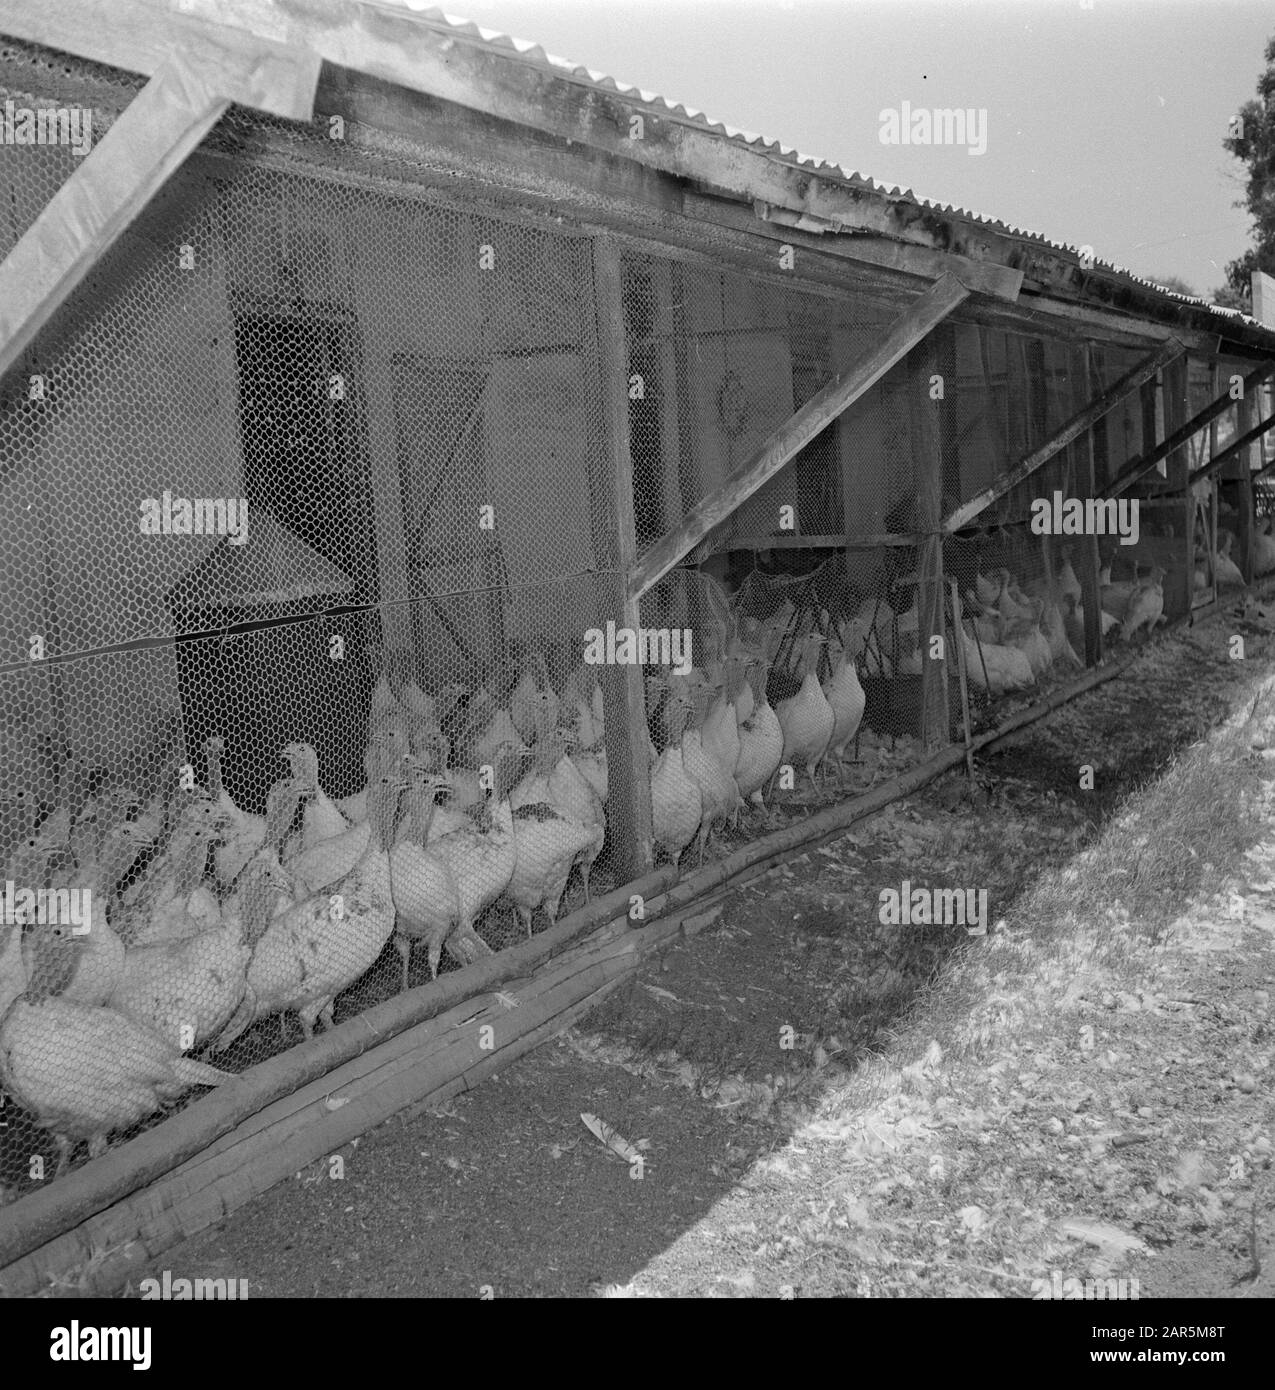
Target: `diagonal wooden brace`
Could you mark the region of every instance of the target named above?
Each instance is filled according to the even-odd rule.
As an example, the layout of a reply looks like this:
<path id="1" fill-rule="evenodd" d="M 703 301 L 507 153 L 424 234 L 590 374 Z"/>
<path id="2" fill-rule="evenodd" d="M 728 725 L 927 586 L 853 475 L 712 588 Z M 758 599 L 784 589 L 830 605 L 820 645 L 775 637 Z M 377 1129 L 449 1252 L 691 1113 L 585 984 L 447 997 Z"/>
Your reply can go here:
<path id="1" fill-rule="evenodd" d="M 147 84 L 49 202 L 0 266 L 0 378 L 8 371 L 86 275 L 215 124 L 230 103 L 228 92 L 251 93 L 259 82 L 263 60 L 259 45 L 237 51 L 216 50 L 193 57 L 173 51 L 160 63 Z M 293 92 L 309 82 L 311 104 L 320 64 L 314 54 L 298 53 L 293 58 Z M 277 70 L 279 46 L 270 44 L 268 69 Z"/>
<path id="2" fill-rule="evenodd" d="M 946 275 L 924 292 L 894 323 L 884 338 L 834 379 L 785 422 L 718 489 L 695 505 L 676 529 L 661 539 L 631 571 L 628 591 L 633 599 L 641 596 L 673 568 L 697 544 L 785 466 L 808 443 L 883 376 L 969 296 L 970 290 L 952 275 Z"/>
<path id="3" fill-rule="evenodd" d="M 1237 403 L 1227 392 L 1217 398 L 1154 448 L 1129 464 L 1106 487 L 1101 494 L 1105 499 L 1117 496 L 1228 409 Z M 1244 391 L 1246 398 L 1252 390 L 1275 371 L 1275 360 L 1260 363 L 1244 380 Z M 1197 473 L 1191 482 L 1212 473 L 1212 465 L 1206 465 L 1207 472 Z M 1234 451 L 1233 446 L 1225 455 L 1230 458 Z"/>
<path id="4" fill-rule="evenodd" d="M 1049 439 L 1033 450 L 980 494 L 959 506 L 943 522 L 944 533 L 950 534 L 966 526 L 990 505 L 1036 472 L 1068 444 L 1091 428 L 1093 424 L 1159 371 L 1180 356 L 1184 349 L 1181 343 L 1171 339 L 1159 349 L 1134 367 L 1109 389 L 1078 411 Z"/>

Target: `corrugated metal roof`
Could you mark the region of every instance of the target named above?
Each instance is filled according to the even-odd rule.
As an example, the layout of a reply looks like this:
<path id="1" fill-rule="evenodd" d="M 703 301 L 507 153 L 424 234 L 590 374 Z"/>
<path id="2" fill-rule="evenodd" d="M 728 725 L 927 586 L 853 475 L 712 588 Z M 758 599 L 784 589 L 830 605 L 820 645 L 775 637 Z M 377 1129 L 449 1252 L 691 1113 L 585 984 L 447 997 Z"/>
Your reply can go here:
<path id="1" fill-rule="evenodd" d="M 1005 221 L 950 204 L 933 202 L 897 185 L 887 185 L 828 160 L 807 156 L 780 142 L 718 122 L 702 112 L 552 54 L 539 43 L 518 39 L 450 14 L 421 0 L 363 0 L 364 4 L 399 11 L 408 10 L 419 21 L 551 72 L 566 80 L 614 94 L 672 120 L 694 125 L 720 136 L 723 140 L 750 148 L 775 159 L 817 174 L 821 177 L 977 225 L 1079 258 L 1080 248 Z M 1205 299 L 1181 295 L 1114 263 L 1095 257 L 1093 265 L 1170 300 L 1272 332 L 1242 311 L 1221 307 Z"/>

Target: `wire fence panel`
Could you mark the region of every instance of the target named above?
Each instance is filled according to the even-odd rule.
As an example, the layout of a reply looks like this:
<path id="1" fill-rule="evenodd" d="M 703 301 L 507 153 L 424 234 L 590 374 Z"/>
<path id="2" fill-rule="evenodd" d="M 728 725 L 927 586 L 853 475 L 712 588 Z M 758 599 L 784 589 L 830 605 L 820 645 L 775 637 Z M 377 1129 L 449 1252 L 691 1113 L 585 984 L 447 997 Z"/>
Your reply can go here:
<path id="1" fill-rule="evenodd" d="M 0 565 L 0 832 L 6 894 L 0 932 L 0 1194 L 16 1198 L 164 1118 L 177 1104 L 405 989 L 508 948 L 631 877 L 645 845 L 686 872 L 829 801 L 885 782 L 964 731 L 966 715 L 983 726 L 1079 670 L 1086 652 L 1081 575 L 1099 585 L 1112 642 L 1155 621 L 1155 566 L 1187 563 L 1168 471 L 1147 481 L 1137 546 L 1055 526 L 1061 504 L 1088 496 L 1164 433 L 1165 407 L 1152 384 L 1011 489 L 998 480 L 1140 359 L 951 320 L 856 399 L 629 606 L 627 556 L 644 557 L 743 471 L 780 428 L 880 344 L 898 311 L 779 271 L 745 271 L 711 231 L 683 255 L 534 212 L 507 191 L 418 157 L 405 138 L 258 119 L 232 110 L 99 264 L 0 385 L 0 486 L 12 525 Z M 96 139 L 141 84 L 13 45 L 0 50 L 0 102 L 57 104 L 60 90 L 93 100 Z M 0 254 L 16 243 L 77 165 L 64 146 L 0 145 Z M 943 520 L 991 488 L 992 501 L 952 535 Z"/>
<path id="2" fill-rule="evenodd" d="M 511 946 L 617 882 L 610 847 L 635 835 L 625 806 L 611 812 L 602 686 L 585 644 L 619 611 L 615 484 L 604 412 L 593 237 L 476 203 L 435 172 L 362 151 L 362 178 L 334 177 L 325 135 L 231 115 L 114 247 L 4 386 L 0 466 L 9 514 L 28 518 L 7 546 L 0 618 L 6 919 L 0 927 L 4 1124 L 0 1131 L 0 1181 L 13 1196 L 161 1120 L 171 1105 L 404 988 Z M 75 167 L 67 149 L 5 147 L 7 251 Z M 13 101 L 32 63 L 12 49 Z"/>

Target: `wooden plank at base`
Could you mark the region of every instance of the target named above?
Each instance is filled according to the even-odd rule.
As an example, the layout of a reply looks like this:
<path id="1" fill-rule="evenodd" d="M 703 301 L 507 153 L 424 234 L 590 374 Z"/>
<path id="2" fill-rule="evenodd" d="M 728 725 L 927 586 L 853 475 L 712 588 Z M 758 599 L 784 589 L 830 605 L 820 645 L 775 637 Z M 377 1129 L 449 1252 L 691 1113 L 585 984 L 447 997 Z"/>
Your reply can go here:
<path id="1" fill-rule="evenodd" d="M 969 296 L 970 290 L 949 274 L 927 290 L 894 323 L 883 339 L 835 378 L 774 432 L 719 488 L 692 508 L 680 526 L 652 547 L 630 574 L 629 593 L 636 599 L 672 569 L 698 543 L 786 465 L 809 442 L 858 399 Z"/>
<path id="2" fill-rule="evenodd" d="M 183 1109 L 180 1113 L 53 1183 L 0 1210 L 0 1266 L 74 1226 L 199 1154 L 259 1111 L 417 1023 L 519 975 L 600 925 L 626 916 L 633 892 L 652 900 L 677 879 L 674 869 L 665 867 L 600 898 L 529 941 L 392 998 L 337 1026 L 264 1062 Z"/>
<path id="3" fill-rule="evenodd" d="M 1078 411 L 1050 438 L 1033 450 L 980 494 L 955 509 L 943 522 L 944 532 L 950 534 L 964 527 L 990 505 L 1032 475 L 1059 452 L 1163 367 L 1181 356 L 1184 347 L 1176 340 L 1171 338 L 1155 352 L 1128 372 L 1107 391 Z"/>
<path id="4" fill-rule="evenodd" d="M 913 466 L 916 523 L 925 538 L 919 549 L 916 599 L 922 682 L 919 736 L 925 753 L 933 753 L 950 739 L 947 657 L 933 658 L 935 646 L 942 650 L 945 634 L 941 524 L 943 488 L 943 464 L 940 431 L 940 404 L 932 396 L 932 383 L 941 370 L 936 334 L 929 336 L 910 357 L 908 364 L 908 427 Z"/>

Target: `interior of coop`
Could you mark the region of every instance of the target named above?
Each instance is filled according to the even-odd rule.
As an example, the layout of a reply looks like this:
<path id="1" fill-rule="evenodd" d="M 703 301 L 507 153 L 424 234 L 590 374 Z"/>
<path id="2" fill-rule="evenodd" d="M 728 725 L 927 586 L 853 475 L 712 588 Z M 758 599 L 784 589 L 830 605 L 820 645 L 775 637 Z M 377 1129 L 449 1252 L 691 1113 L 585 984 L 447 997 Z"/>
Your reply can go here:
<path id="1" fill-rule="evenodd" d="M 553 650 L 614 612 L 614 591 L 597 578 L 617 564 L 617 522 L 604 426 L 589 238 L 199 155 L 192 159 L 113 250 L 57 330 L 51 398 L 26 415 L 20 442 L 34 466 L 9 470 L 0 487 L 7 512 L 32 519 L 0 557 L 0 578 L 14 635 L 53 630 L 58 651 L 80 652 L 173 635 L 175 609 L 190 629 L 352 600 L 380 603 L 379 618 L 350 627 L 350 638 L 407 653 L 424 685 L 504 675 L 514 643 Z M 877 341 L 892 317 L 887 308 L 730 271 L 626 252 L 625 308 L 632 368 L 649 380 L 645 400 L 629 401 L 639 553 L 727 480 L 784 421 Z M 905 358 L 709 536 L 691 558 L 736 585 L 790 506 L 802 535 L 873 535 L 918 529 L 912 378 Z M 976 494 L 1139 360 L 1135 351 L 1093 348 L 1090 381 L 1079 345 L 993 330 L 957 318 L 941 338 L 943 511 Z M 112 657 L 108 680 L 91 661 L 29 674 L 17 721 L 58 724 L 76 758 L 125 773 L 156 727 L 183 711 L 180 665 L 171 644 Z M 276 527 L 261 521 L 234 562 L 207 568 L 218 537 L 162 541 L 138 532 L 138 500 L 166 489 L 194 497 L 269 496 Z M 1041 574 L 1045 551 L 1023 525 L 1032 498 L 1057 486 L 1074 495 L 1080 445 L 1070 446 L 992 509 L 1013 524 L 971 549 L 948 546 L 948 569 L 967 585 L 977 564 L 1006 564 L 1022 579 Z M 1100 424 L 1099 484 L 1164 430 L 1162 394 L 1129 395 Z M 1181 508 L 1147 508 L 1138 546 L 1118 548 L 1114 578 L 1157 564 L 1182 574 Z M 299 410 L 284 360 L 296 351 L 298 324 L 310 325 L 316 375 L 338 371 L 349 390 L 342 410 Z M 660 585 L 643 603 L 644 623 L 706 626 L 694 585 Z M 845 551 L 851 590 L 871 596 L 898 566 L 888 546 Z M 309 737 L 357 780 L 359 740 L 352 685 L 348 729 Z M 244 569 L 272 570 L 294 590 L 263 608 L 244 598 Z M 266 640 L 239 672 L 268 703 L 277 672 Z M 11 717 L 0 776 L 30 777 L 30 753 Z M 1209 368 L 1192 364 L 1188 415 L 1210 398 Z M 339 427 L 344 476 L 315 462 Z M 1166 614 L 1184 612 L 1190 590 L 1167 580 Z M 473 248 L 492 246 L 501 273 L 479 270 Z M 258 804 L 274 771 L 268 762 L 249 779 Z M 496 539 L 477 524 L 482 506 L 494 508 Z M 314 627 L 312 660 L 322 663 L 324 633 Z M 177 244 L 194 248 L 193 269 L 173 255 Z M 17 181 L 13 196 L 34 201 L 36 189 Z M 307 662 L 306 646 L 289 649 L 288 662 Z"/>

